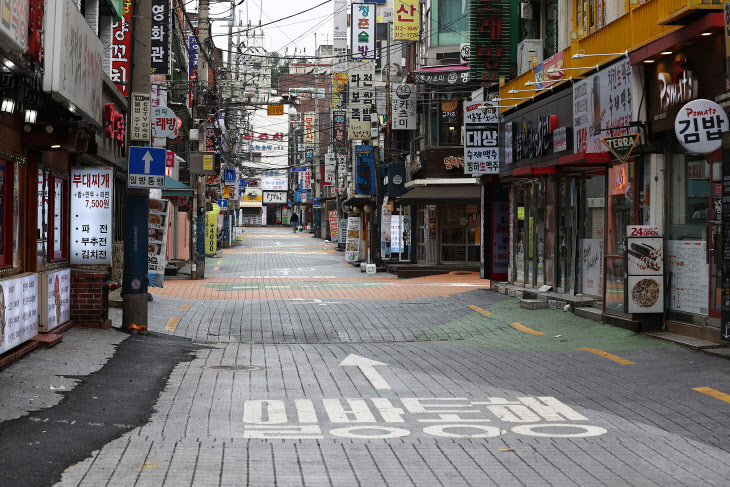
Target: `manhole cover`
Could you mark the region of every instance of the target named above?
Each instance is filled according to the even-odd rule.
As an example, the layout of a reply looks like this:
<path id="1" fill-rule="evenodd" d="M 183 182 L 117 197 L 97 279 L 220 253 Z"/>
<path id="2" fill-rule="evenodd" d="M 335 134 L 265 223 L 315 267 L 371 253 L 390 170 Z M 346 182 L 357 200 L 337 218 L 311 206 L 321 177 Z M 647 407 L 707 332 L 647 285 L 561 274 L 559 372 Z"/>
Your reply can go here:
<path id="1" fill-rule="evenodd" d="M 220 370 L 241 371 L 255 371 L 263 369 L 259 366 L 247 365 L 213 365 L 211 366 L 206 366 L 203 368 L 210 369 Z"/>
<path id="2" fill-rule="evenodd" d="M 457 272 L 454 274 L 459 275 L 470 275 L 473 273 L 469 272 Z"/>

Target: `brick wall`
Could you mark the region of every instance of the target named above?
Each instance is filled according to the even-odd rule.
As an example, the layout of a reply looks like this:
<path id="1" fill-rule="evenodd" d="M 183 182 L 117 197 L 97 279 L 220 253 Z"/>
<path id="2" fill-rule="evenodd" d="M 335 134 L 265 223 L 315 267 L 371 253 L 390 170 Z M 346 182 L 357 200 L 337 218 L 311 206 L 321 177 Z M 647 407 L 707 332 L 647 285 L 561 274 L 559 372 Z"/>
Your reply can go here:
<path id="1" fill-rule="evenodd" d="M 110 278 L 109 272 L 71 269 L 71 320 L 78 326 L 108 329 L 112 325 L 108 317 L 108 302 L 104 302 L 102 291 L 102 284 Z"/>

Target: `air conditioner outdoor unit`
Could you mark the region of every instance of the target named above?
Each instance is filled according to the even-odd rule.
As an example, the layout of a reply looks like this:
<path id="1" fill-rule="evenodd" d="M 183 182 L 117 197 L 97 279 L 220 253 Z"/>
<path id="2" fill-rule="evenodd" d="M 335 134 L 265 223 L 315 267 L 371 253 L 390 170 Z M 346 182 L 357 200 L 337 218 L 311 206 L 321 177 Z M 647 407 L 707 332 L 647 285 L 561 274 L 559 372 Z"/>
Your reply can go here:
<path id="1" fill-rule="evenodd" d="M 539 39 L 526 39 L 518 44 L 517 55 L 517 61 L 518 75 L 520 75 L 532 68 L 533 62 L 539 63 L 543 61 L 543 41 Z"/>

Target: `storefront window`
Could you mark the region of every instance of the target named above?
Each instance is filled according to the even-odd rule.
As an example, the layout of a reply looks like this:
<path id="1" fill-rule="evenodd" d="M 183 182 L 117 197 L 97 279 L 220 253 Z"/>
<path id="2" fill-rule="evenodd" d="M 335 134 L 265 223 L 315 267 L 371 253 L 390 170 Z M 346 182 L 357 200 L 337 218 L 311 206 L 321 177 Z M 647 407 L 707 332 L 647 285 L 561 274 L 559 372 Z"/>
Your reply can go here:
<path id="1" fill-rule="evenodd" d="M 464 0 L 436 0 L 432 2 L 433 8 L 431 26 L 431 42 L 432 46 L 458 45 L 468 39 L 469 28 L 468 17 L 468 2 Z"/>
<path id="2" fill-rule="evenodd" d="M 527 244 L 525 222 L 525 193 L 522 185 L 515 185 L 515 207 L 517 211 L 517 216 L 515 224 L 515 247 L 514 251 L 515 257 L 516 274 L 515 283 L 525 284 L 525 247 Z"/>
<path id="3" fill-rule="evenodd" d="M 431 99 L 432 105 L 435 109 L 430 110 L 431 147 L 446 146 L 462 146 L 461 135 L 463 104 L 460 98 L 446 94 L 433 94 Z"/>
<path id="4" fill-rule="evenodd" d="M 66 177 L 53 174 L 51 177 L 52 184 L 50 188 L 53 196 L 50 200 L 50 206 L 48 214 L 52 219 L 48 229 L 48 262 L 54 262 L 68 258 L 68 210 L 67 206 L 68 200 L 68 180 Z"/>
<path id="5" fill-rule="evenodd" d="M 441 263 L 479 264 L 479 243 L 477 235 L 478 219 L 478 205 L 467 205 L 465 206 L 442 206 L 440 210 L 441 220 Z"/>
<path id="6" fill-rule="evenodd" d="M 558 279 L 557 287 L 564 292 L 568 292 L 573 289 L 574 281 L 573 276 L 574 272 L 573 259 L 573 242 L 575 238 L 576 185 L 574 179 L 563 179 L 559 181 L 558 196 L 559 203 L 558 224 L 558 234 L 557 249 L 558 255 L 557 259 L 558 267 L 557 271 Z"/>
<path id="7" fill-rule="evenodd" d="M 626 276 L 625 265 L 625 247 L 626 229 L 628 225 L 634 224 L 633 211 L 633 173 L 635 166 L 634 162 L 630 162 L 610 167 L 608 173 L 608 198 L 606 215 L 608 219 L 607 226 L 606 249 L 606 294 L 605 311 L 614 314 L 626 314 L 624 303 L 624 285 Z"/>
<path id="8" fill-rule="evenodd" d="M 713 257 L 722 255 L 720 246 L 713 246 L 715 253 L 708 256 L 707 246 L 708 228 L 715 237 L 715 245 L 720 245 L 720 222 L 722 209 L 719 204 L 722 193 L 720 163 L 711 164 L 702 156 L 676 154 L 672 159 L 670 193 L 671 198 L 667 248 L 664 254 L 669 256 L 670 288 L 671 292 L 669 306 L 669 311 L 690 314 L 707 315 L 710 301 L 715 305 L 719 303 L 720 289 L 718 285 L 721 269 L 721 262 Z M 713 200 L 718 202 L 718 208 L 714 207 Z M 713 282 L 709 281 L 711 269 Z M 708 257 L 713 261 L 711 266 Z M 681 287 L 675 284 L 682 282 Z"/>
<path id="9" fill-rule="evenodd" d="M 13 187 L 13 166 L 11 162 L 4 159 L 0 159 L 0 266 L 8 266 L 12 265 L 12 237 L 13 219 L 12 215 Z"/>

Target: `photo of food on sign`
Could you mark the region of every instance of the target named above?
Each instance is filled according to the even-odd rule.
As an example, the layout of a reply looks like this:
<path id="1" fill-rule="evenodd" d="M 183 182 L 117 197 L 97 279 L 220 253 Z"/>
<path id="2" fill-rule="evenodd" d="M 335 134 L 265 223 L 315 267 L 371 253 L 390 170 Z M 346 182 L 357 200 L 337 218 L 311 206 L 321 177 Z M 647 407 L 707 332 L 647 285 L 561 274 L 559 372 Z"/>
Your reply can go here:
<path id="1" fill-rule="evenodd" d="M 654 278 L 643 276 L 628 276 L 628 313 L 661 313 L 664 309 L 663 288 L 663 281 L 661 277 Z"/>
<path id="2" fill-rule="evenodd" d="M 629 238 L 628 245 L 628 275 L 661 275 L 663 272 L 663 257 L 664 252 L 663 243 L 661 238 Z"/>

